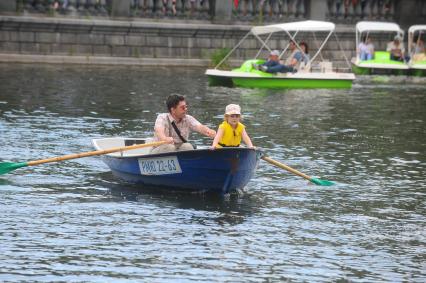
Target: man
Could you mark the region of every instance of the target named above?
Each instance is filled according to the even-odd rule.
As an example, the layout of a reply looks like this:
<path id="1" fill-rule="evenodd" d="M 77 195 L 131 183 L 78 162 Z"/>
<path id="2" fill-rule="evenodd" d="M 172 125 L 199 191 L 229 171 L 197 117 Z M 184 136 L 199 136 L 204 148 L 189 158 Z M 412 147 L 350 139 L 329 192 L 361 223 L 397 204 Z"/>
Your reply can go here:
<path id="1" fill-rule="evenodd" d="M 391 60 L 400 61 L 404 61 L 404 57 L 405 49 L 403 43 L 401 43 L 402 38 L 398 35 L 397 34 L 394 38 L 394 40 L 388 43 L 386 51 L 390 52 L 390 58 Z"/>
<path id="2" fill-rule="evenodd" d="M 158 153 L 174 151 L 191 150 L 195 148 L 188 142 L 190 131 L 196 131 L 206 136 L 213 138 L 215 137 L 216 133 L 215 131 L 202 124 L 192 116 L 187 115 L 188 107 L 184 96 L 178 95 L 171 95 L 167 98 L 166 105 L 169 113 L 162 113 L 157 116 L 154 129 L 155 133 L 154 138 L 157 141 L 165 141 L 168 143 L 159 146 L 152 149 L 151 153 Z"/>
<path id="3" fill-rule="evenodd" d="M 270 54 L 268 61 L 263 64 L 259 65 L 254 65 L 255 68 L 262 71 L 270 73 L 285 73 L 289 72 L 293 73 L 297 72 L 299 66 L 303 56 L 301 52 L 296 48 L 296 44 L 291 40 L 289 47 L 291 53 L 289 57 L 286 61 L 285 64 L 281 64 L 279 58 L 280 52 L 277 50 L 273 50 Z"/>
<path id="4" fill-rule="evenodd" d="M 270 54 L 267 61 L 264 63 L 259 65 L 257 64 L 253 64 L 253 67 L 258 70 L 265 72 L 271 73 L 275 73 L 280 72 L 280 73 L 293 72 L 293 69 L 280 63 L 280 59 L 279 58 L 280 52 L 277 50 L 273 50 Z"/>
<path id="5" fill-rule="evenodd" d="M 297 49 L 296 43 L 292 40 L 291 40 L 289 45 L 290 53 L 291 51 L 290 55 L 285 62 L 285 66 L 286 65 L 297 71 L 299 67 L 301 61 L 303 57 L 303 55 L 301 51 Z"/>

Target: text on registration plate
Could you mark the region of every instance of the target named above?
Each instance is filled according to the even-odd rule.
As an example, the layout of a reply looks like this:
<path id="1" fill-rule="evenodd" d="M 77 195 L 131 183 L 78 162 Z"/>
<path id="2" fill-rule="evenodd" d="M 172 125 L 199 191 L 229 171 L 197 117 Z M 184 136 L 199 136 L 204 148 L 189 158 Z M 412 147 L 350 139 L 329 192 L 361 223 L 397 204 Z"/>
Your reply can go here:
<path id="1" fill-rule="evenodd" d="M 141 175 L 158 175 L 171 174 L 182 173 L 180 165 L 176 156 L 169 157 L 162 157 L 146 159 L 138 159 Z"/>

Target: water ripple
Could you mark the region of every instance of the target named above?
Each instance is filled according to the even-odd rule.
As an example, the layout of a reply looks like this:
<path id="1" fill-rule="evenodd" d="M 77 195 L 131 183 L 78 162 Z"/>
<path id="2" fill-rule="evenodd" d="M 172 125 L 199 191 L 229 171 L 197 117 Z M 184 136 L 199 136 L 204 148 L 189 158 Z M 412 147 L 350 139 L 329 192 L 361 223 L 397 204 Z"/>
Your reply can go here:
<path id="1" fill-rule="evenodd" d="M 225 104 L 238 103 L 242 106 L 244 123 L 255 144 L 263 149 L 269 156 L 306 174 L 337 182 L 333 187 L 320 187 L 262 160 L 249 185 L 238 194 L 227 196 L 180 194 L 135 186 L 116 179 L 98 157 L 86 158 L 19 169 L 0 177 L 0 281 L 9 282 L 321 282 L 341 281 L 362 282 L 425 282 L 424 257 L 426 253 L 424 172 L 426 168 L 425 147 L 426 133 L 424 125 L 425 85 L 421 78 L 358 78 L 352 90 L 269 90 L 217 88 L 209 87 L 201 69 L 71 66 L 0 64 L 0 161 L 25 161 L 93 150 L 90 143 L 91 138 L 114 136 L 151 136 L 155 114 L 165 111 L 164 100 L 171 93 L 186 94 L 192 114 L 214 128 L 221 122 Z M 192 139 L 199 145 L 209 145 L 211 140 L 193 134 Z"/>

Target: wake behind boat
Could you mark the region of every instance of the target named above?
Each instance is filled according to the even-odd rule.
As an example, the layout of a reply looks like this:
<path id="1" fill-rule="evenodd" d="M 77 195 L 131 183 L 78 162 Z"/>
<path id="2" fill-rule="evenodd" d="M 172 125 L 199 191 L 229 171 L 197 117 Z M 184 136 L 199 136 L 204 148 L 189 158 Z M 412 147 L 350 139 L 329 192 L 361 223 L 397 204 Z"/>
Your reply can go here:
<path id="1" fill-rule="evenodd" d="M 321 51 L 335 30 L 335 26 L 332 22 L 312 21 L 302 21 L 289 23 L 253 27 L 249 32 L 225 57 L 215 68 L 206 70 L 205 74 L 208 76 L 210 85 L 214 85 L 233 86 L 255 88 L 350 88 L 355 77 L 353 73 L 334 72 L 332 62 L 323 59 Z M 297 73 L 281 73 L 273 74 L 254 69 L 253 64 L 263 64 L 265 61 L 258 58 L 264 48 L 271 51 L 268 42 L 273 35 L 277 34 L 288 38 L 292 41 L 296 43 L 296 36 L 300 33 L 306 33 L 311 31 L 316 42 L 315 32 L 327 32 L 327 36 L 320 45 L 317 46 L 318 50 L 306 65 L 300 67 Z M 243 63 L 240 68 L 234 69 L 230 71 L 218 69 L 221 65 L 246 39 L 249 35 L 253 36 L 262 44 L 254 59 L 248 60 Z M 342 53 L 350 70 L 350 65 L 349 61 L 345 56 L 342 49 Z M 281 53 L 280 57 L 284 54 L 288 47 L 288 45 Z M 266 40 L 260 37 L 266 35 Z M 314 61 L 320 57 L 320 62 Z"/>
<path id="2" fill-rule="evenodd" d="M 231 193 L 244 188 L 253 176 L 261 155 L 260 151 L 242 147 L 222 148 L 214 150 L 202 149 L 154 154 L 150 154 L 151 147 L 112 153 L 102 156 L 103 161 L 109 166 L 114 175 L 128 182 L 162 188 L 168 190 L 195 192 L 213 192 L 223 194 Z M 139 138 L 132 138 L 114 137 L 110 138 L 93 139 L 92 143 L 97 150 L 103 150 L 115 147 L 127 146 L 135 144 L 143 144 L 150 141 Z"/>

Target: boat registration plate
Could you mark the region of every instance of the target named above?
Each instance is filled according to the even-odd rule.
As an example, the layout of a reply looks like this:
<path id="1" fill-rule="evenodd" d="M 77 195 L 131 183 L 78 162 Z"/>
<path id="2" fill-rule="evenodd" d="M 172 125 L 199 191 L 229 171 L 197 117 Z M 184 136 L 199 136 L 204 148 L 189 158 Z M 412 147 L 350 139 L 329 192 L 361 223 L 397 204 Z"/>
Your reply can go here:
<path id="1" fill-rule="evenodd" d="M 182 171 L 178 160 L 176 156 L 172 156 L 168 157 L 162 157 L 146 159 L 138 159 L 140 171 L 142 175 L 160 175 L 171 174 L 182 173 Z"/>

